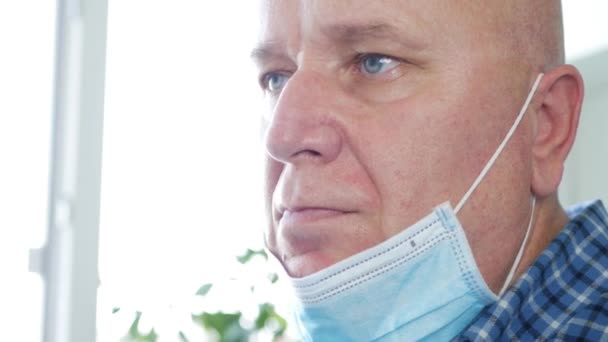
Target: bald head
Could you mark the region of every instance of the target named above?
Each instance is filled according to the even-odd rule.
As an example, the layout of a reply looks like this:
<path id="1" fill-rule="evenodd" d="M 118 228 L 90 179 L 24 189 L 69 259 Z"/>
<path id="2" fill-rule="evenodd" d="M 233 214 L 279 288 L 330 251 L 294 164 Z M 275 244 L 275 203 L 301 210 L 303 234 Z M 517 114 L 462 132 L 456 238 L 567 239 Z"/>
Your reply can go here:
<path id="1" fill-rule="evenodd" d="M 464 32 L 470 45 L 458 45 L 464 41 L 454 40 L 454 49 L 460 49 L 463 55 L 471 56 L 477 54 L 501 64 L 512 71 L 523 67 L 526 73 L 537 72 L 544 72 L 564 63 L 563 21 L 560 0 L 540 0 L 536 1 L 522 0 L 503 1 L 499 0 L 484 1 L 457 2 L 433 1 L 437 10 L 427 13 L 429 18 L 434 18 L 438 22 L 427 21 L 427 25 L 438 26 L 438 30 L 442 30 L 447 37 Z"/>
<path id="2" fill-rule="evenodd" d="M 560 0 L 539 0 L 535 1 L 523 0 L 503 1 L 497 0 L 492 2 L 483 1 L 476 3 L 480 10 L 491 9 L 484 23 L 493 33 L 492 39 L 496 39 L 499 43 L 504 43 L 505 52 L 530 63 L 533 68 L 545 71 L 564 63 L 563 21 Z M 479 32 L 483 32 L 480 27 Z"/>
<path id="3" fill-rule="evenodd" d="M 531 75 L 540 72 L 545 72 L 564 63 L 563 21 L 560 0 L 517 0 L 505 1 L 501 0 L 453 1 L 437 0 L 415 1 L 387 0 L 370 4 L 366 1 L 355 0 L 345 1 L 312 0 L 292 1 L 262 0 L 262 10 L 264 21 L 277 22 L 284 19 L 285 23 L 278 26 L 289 25 L 293 17 L 267 20 L 277 14 L 283 16 L 285 12 L 299 13 L 305 17 L 322 17 L 331 12 L 332 17 L 321 21 L 329 21 L 349 23 L 357 22 L 363 13 L 367 13 L 372 25 L 377 23 L 401 26 L 405 29 L 395 40 L 417 41 L 422 44 L 430 42 L 449 47 L 449 53 L 455 58 L 470 60 L 470 74 L 485 73 L 491 78 L 512 79 L 513 83 L 500 85 L 498 91 L 510 93 L 527 83 Z M 319 20 L 305 20 L 300 23 L 302 32 L 321 28 L 322 24 Z M 274 36 L 269 41 L 288 41 Z M 429 53 L 446 53 L 443 51 L 429 51 Z M 513 95 L 522 97 L 521 90 Z M 270 30 L 282 31 L 277 27 Z"/>

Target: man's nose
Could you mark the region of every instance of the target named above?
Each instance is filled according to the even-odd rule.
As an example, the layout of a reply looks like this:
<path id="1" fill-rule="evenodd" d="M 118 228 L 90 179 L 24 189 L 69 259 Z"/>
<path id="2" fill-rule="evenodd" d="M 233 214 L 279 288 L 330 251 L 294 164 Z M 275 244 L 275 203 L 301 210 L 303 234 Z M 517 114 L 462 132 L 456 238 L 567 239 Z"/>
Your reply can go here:
<path id="1" fill-rule="evenodd" d="M 310 160 L 327 164 L 337 158 L 341 151 L 343 142 L 341 131 L 336 116 L 337 112 L 336 103 L 336 93 L 322 76 L 313 72 L 296 72 L 289 80 L 276 102 L 272 116 L 266 128 L 265 141 L 267 151 L 272 158 L 283 163 L 297 163 L 301 161 Z"/>

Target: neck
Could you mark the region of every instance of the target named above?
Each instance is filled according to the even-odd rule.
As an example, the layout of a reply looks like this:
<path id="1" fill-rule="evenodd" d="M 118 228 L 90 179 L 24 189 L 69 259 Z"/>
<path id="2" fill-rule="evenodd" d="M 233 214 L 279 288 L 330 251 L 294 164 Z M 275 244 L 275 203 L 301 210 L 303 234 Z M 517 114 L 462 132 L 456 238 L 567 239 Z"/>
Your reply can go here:
<path id="1" fill-rule="evenodd" d="M 516 271 L 514 279 L 518 279 L 547 247 L 550 243 L 562 230 L 569 220 L 564 210 L 558 200 L 557 194 L 543 199 L 537 199 L 535 216 L 531 233 L 527 246 L 520 264 Z"/>

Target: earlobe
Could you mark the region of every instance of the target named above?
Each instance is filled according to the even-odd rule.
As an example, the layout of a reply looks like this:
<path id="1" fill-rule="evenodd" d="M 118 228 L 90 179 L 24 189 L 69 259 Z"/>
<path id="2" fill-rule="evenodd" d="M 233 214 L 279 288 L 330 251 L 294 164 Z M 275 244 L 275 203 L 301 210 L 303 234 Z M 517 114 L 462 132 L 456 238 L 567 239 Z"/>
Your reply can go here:
<path id="1" fill-rule="evenodd" d="M 562 65 L 550 71 L 544 76 L 539 107 L 536 117 L 536 128 L 533 146 L 533 169 L 532 190 L 538 198 L 546 197 L 556 192 L 563 173 L 564 162 L 574 142 L 578 125 L 584 92 L 583 80 L 577 69 L 570 65 Z"/>

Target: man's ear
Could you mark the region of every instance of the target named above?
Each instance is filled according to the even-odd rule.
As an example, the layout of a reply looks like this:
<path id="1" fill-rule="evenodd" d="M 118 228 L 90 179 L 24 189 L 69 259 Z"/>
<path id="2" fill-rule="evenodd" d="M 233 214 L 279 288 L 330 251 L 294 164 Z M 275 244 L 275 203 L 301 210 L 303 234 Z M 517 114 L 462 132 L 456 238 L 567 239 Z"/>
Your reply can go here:
<path id="1" fill-rule="evenodd" d="M 548 196 L 556 192 L 562 177 L 565 160 L 574 142 L 578 125 L 584 94 L 584 87 L 582 78 L 578 70 L 573 65 L 561 65 L 543 76 L 540 93 L 541 97 L 539 110 L 536 116 L 536 129 L 533 148 L 533 169 L 532 190 L 536 197 L 541 198 Z"/>

